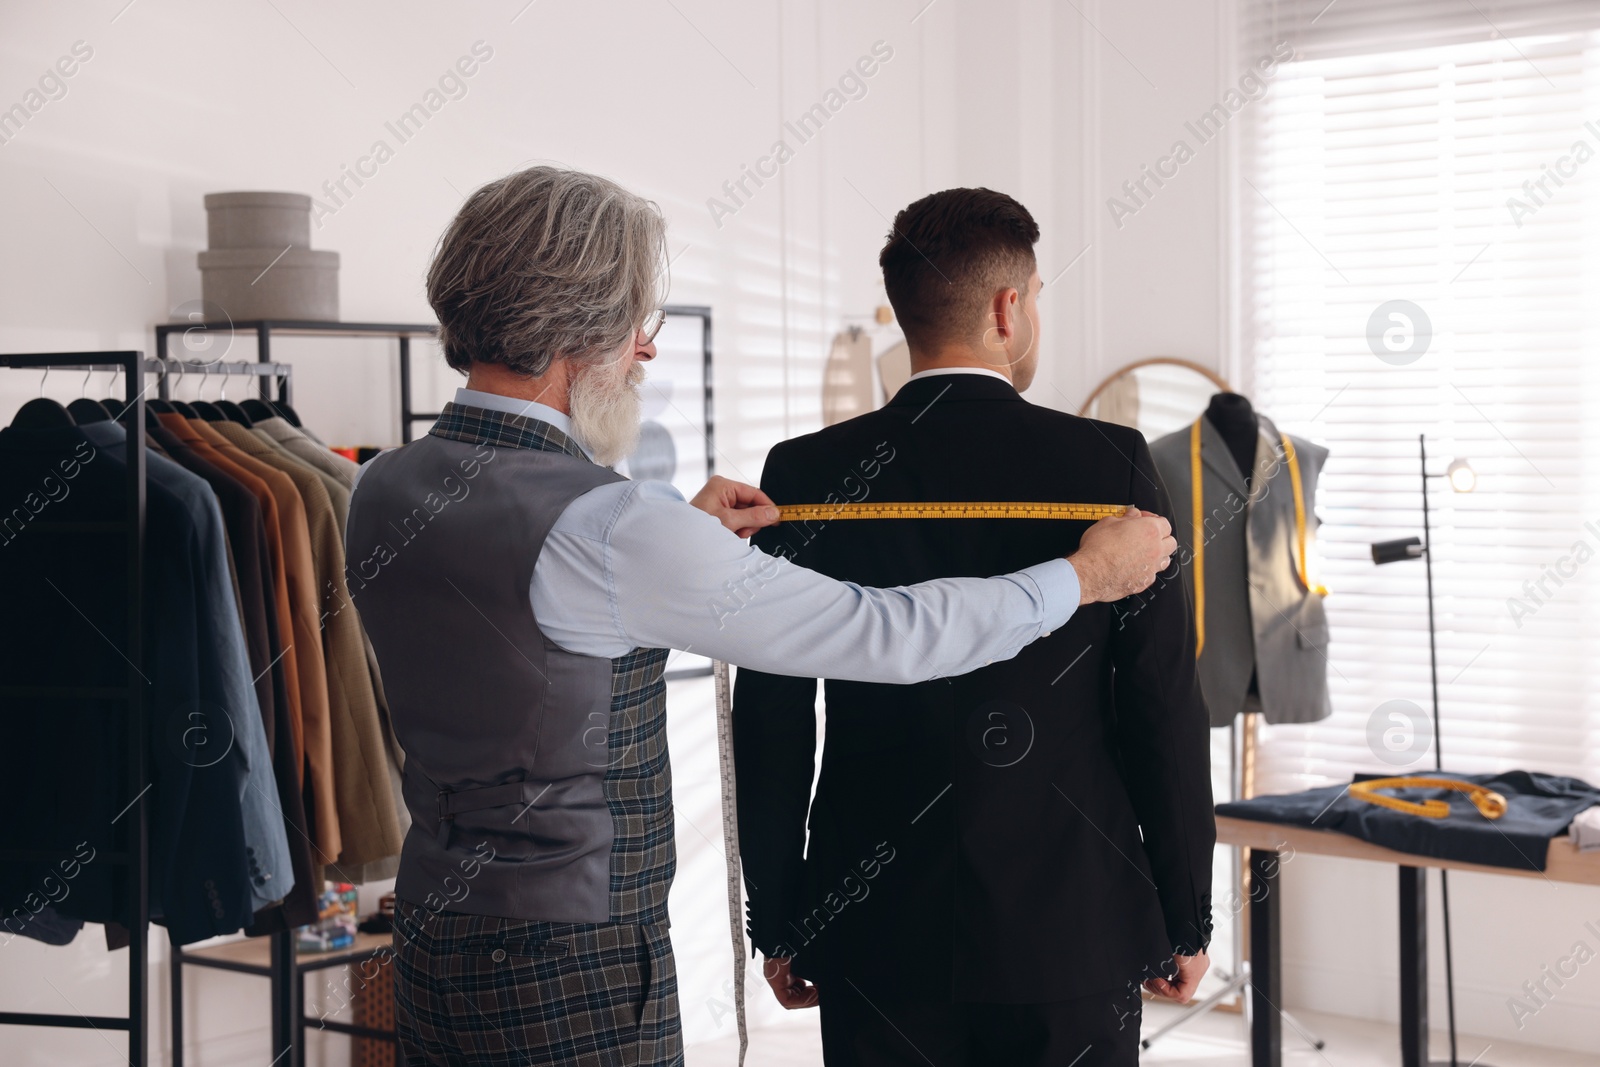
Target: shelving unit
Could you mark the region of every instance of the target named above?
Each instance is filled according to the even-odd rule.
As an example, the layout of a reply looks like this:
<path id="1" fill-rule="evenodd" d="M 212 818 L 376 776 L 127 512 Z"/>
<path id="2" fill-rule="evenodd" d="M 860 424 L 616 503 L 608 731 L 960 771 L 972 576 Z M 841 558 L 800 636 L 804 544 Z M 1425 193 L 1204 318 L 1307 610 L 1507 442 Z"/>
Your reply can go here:
<path id="1" fill-rule="evenodd" d="M 170 338 L 174 335 L 255 333 L 257 360 L 266 363 L 272 361 L 272 341 L 274 337 L 311 337 L 332 338 L 351 337 L 392 338 L 396 339 L 399 368 L 400 431 L 402 443 L 412 441 L 412 426 L 419 421 L 437 419 L 438 412 L 416 412 L 412 410 L 411 340 L 415 337 L 436 338 L 439 328 L 434 324 L 358 323 L 293 320 L 250 320 L 238 322 L 166 323 L 155 325 L 156 351 L 159 358 L 169 359 Z M 268 385 L 264 380 L 261 385 L 263 399 L 269 398 Z M 278 399 L 292 404 L 292 396 L 286 391 Z"/>
<path id="2" fill-rule="evenodd" d="M 273 987 L 274 1011 L 273 1054 L 283 1058 L 274 1061 L 274 1067 L 304 1063 L 307 1030 L 311 1027 L 346 1035 L 396 1042 L 394 1031 L 380 1030 L 306 1014 L 304 1008 L 304 978 L 309 973 L 376 960 L 386 963 L 393 956 L 392 935 L 359 933 L 351 946 L 324 952 L 297 952 L 291 931 L 287 936 L 287 956 L 280 944 L 281 935 L 243 940 L 189 950 L 174 948 L 170 982 L 174 1040 L 172 1066 L 184 1067 L 182 967 L 196 966 L 268 978 Z M 280 1012 L 288 1019 L 287 1031 L 279 1036 Z"/>

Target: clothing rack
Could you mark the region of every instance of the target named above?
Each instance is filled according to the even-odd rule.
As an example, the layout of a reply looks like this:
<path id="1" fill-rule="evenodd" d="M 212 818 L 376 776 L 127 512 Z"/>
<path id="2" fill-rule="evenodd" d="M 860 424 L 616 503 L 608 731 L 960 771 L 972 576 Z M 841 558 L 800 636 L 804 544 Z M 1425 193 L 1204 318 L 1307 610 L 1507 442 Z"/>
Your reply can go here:
<path id="1" fill-rule="evenodd" d="M 21 354 L 0 354 L 0 367 L 26 369 L 120 370 L 124 372 L 127 426 L 125 518 L 117 522 L 34 521 L 28 529 L 42 533 L 123 533 L 129 597 L 123 653 L 129 667 L 125 686 L 108 689 L 66 685 L 44 687 L 0 685 L 0 697 L 57 700 L 88 698 L 126 702 L 127 794 L 133 798 L 113 822 L 122 821 L 120 847 L 98 859 L 125 869 L 129 905 L 128 1010 L 126 1016 L 0 1012 L 0 1025 L 123 1030 L 128 1034 L 127 1060 L 131 1067 L 143 1067 L 148 1061 L 148 1042 L 149 814 L 146 802 L 148 729 L 144 697 L 145 683 L 137 665 L 143 660 L 144 549 L 146 523 L 146 458 L 144 434 L 136 429 L 144 425 L 144 354 L 140 350 Z M 66 848 L 58 850 L 0 850 L 0 861 L 51 862 L 74 855 Z"/>

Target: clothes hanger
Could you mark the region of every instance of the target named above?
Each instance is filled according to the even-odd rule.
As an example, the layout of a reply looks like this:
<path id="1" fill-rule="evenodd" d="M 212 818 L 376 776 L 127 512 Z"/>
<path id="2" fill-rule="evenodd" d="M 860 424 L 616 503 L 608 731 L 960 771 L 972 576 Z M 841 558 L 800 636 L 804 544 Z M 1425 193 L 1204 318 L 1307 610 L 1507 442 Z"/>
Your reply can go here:
<path id="1" fill-rule="evenodd" d="M 116 387 L 118 379 L 118 371 L 112 370 L 108 385 L 109 394 L 101 399 L 99 403 L 114 420 L 120 420 L 124 409 L 127 405 L 125 401 L 116 395 Z"/>
<path id="2" fill-rule="evenodd" d="M 99 402 L 87 397 L 87 389 L 93 374 L 92 366 L 86 374 L 80 398 L 72 401 L 67 407 L 67 411 L 73 418 L 76 424 L 81 426 L 104 421 L 111 421 L 111 415 Z"/>
<path id="3" fill-rule="evenodd" d="M 227 400 L 225 396 L 226 382 L 226 375 L 219 384 L 219 398 L 212 405 L 228 420 L 250 429 L 254 423 L 237 403 Z"/>
<path id="4" fill-rule="evenodd" d="M 293 426 L 297 428 L 302 428 L 303 424 L 294 409 L 286 402 L 278 400 L 270 400 L 266 402 L 281 416 Z"/>
<path id="5" fill-rule="evenodd" d="M 49 371 L 47 366 L 41 379 L 40 396 L 23 404 L 12 421 L 11 426 L 18 429 L 46 429 L 77 425 L 72 417 L 60 403 L 43 395 Z"/>
<path id="6" fill-rule="evenodd" d="M 175 400 L 155 401 L 155 409 L 159 411 L 170 411 L 192 421 L 219 421 L 206 415 L 203 408 L 209 406 L 202 400 L 187 401 Z M 188 374 L 181 360 L 174 363 L 178 370 L 180 380 Z"/>
<path id="7" fill-rule="evenodd" d="M 255 398 L 249 398 L 240 402 L 238 406 L 253 423 L 270 418 L 277 417 L 278 413 L 269 406 L 265 401 Z"/>
<path id="8" fill-rule="evenodd" d="M 85 397 L 74 400 L 65 408 L 76 424 L 81 426 L 99 422 L 112 421 L 112 415 L 101 402 Z"/>

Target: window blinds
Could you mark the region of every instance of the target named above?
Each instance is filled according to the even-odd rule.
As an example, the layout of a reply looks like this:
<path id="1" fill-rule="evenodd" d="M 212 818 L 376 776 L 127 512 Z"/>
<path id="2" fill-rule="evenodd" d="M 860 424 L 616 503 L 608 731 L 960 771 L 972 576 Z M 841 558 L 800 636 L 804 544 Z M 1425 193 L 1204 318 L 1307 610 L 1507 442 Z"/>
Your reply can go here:
<path id="1" fill-rule="evenodd" d="M 1439 478 L 1428 483 L 1433 510 L 1443 752 L 1447 770 L 1489 771 L 1516 767 L 1600 779 L 1600 305 L 1600 40 L 1597 4 L 1416 2 L 1260 0 L 1245 10 L 1244 31 L 1253 49 L 1286 40 L 1297 50 L 1250 113 L 1241 148 L 1242 345 L 1254 370 L 1256 403 L 1284 428 L 1326 444 L 1332 452 L 1319 493 L 1319 580 L 1329 587 L 1331 717 L 1318 724 L 1265 728 L 1257 792 L 1287 791 L 1347 779 L 1353 770 L 1396 771 L 1413 726 L 1379 707 L 1397 699 L 1430 709 L 1423 563 L 1372 564 L 1370 542 L 1422 533 L 1417 433 L 1426 431 L 1436 474 L 1459 455 L 1479 472 L 1476 492 L 1458 496 Z M 1431 747 L 1408 766 L 1432 768 Z"/>

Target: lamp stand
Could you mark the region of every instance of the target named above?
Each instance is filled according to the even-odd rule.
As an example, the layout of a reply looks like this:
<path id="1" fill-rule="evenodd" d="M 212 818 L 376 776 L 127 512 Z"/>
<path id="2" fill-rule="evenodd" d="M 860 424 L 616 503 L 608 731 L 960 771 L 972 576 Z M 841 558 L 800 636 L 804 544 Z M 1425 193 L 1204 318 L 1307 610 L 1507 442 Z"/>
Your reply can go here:
<path id="1" fill-rule="evenodd" d="M 1425 564 L 1431 685 L 1433 742 L 1435 769 L 1442 770 L 1442 756 L 1434 586 L 1432 565 L 1431 520 L 1428 485 L 1426 434 L 1418 434 L 1419 448 L 1423 527 L 1423 556 Z M 1456 1010 L 1454 991 L 1452 931 L 1449 889 L 1449 871 L 1442 868 L 1439 872 L 1444 942 L 1448 1028 L 1450 1047 L 1449 1067 L 1459 1067 Z M 1441 1061 L 1436 1067 L 1446 1067 Z"/>

